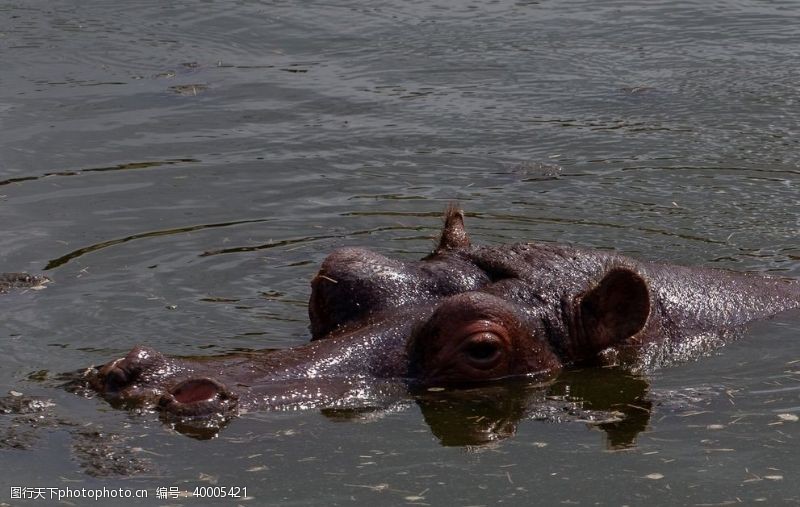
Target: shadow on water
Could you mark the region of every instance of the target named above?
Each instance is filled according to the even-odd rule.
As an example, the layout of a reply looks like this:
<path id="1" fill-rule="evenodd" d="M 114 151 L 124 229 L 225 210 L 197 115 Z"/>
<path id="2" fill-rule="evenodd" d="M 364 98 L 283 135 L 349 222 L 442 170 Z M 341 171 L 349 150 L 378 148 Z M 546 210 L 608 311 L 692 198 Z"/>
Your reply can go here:
<path id="1" fill-rule="evenodd" d="M 408 230 L 417 231 L 425 228 L 424 227 L 402 226 L 387 226 L 336 234 L 320 235 L 289 239 L 249 246 L 240 246 L 214 250 L 209 250 L 199 255 L 202 257 L 225 254 L 250 252 L 304 243 L 321 240 L 341 238 L 347 236 L 355 236 L 370 235 L 378 232 Z"/>
<path id="2" fill-rule="evenodd" d="M 60 267 L 81 256 L 114 246 L 141 239 L 175 235 L 202 230 L 220 228 L 249 224 L 272 222 L 273 218 L 257 218 L 218 223 L 202 224 L 144 232 L 105 241 L 77 249 L 64 255 L 49 261 L 43 270 L 50 270 Z M 312 242 L 321 240 L 339 238 L 346 236 L 353 236 L 368 235 L 380 232 L 399 230 L 421 230 L 425 227 L 397 226 L 388 226 L 348 232 L 340 234 L 328 234 L 295 238 L 248 246 L 238 246 L 215 250 L 208 250 L 198 255 L 204 257 L 225 254 L 250 252 Z"/>
<path id="3" fill-rule="evenodd" d="M 140 239 L 179 234 L 201 230 L 226 227 L 254 223 L 262 223 L 274 220 L 266 217 L 261 219 L 252 219 L 210 224 L 204 224 L 139 233 L 98 243 L 75 250 L 65 255 L 49 261 L 43 270 L 49 270 L 57 268 L 64 265 L 72 260 L 84 255 L 113 246 Z"/>

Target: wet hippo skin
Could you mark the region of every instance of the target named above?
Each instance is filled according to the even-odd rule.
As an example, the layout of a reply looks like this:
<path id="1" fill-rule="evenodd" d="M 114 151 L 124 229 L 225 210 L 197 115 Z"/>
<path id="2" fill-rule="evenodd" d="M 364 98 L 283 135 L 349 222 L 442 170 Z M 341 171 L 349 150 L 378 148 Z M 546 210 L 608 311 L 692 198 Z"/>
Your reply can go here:
<path id="1" fill-rule="evenodd" d="M 370 390 L 377 397 L 433 387 L 462 388 L 513 381 L 553 381 L 562 371 L 611 365 L 634 374 L 694 358 L 733 339 L 742 324 L 800 306 L 800 284 L 796 281 L 762 275 L 638 261 L 615 253 L 544 243 L 473 246 L 465 230 L 462 211 L 452 206 L 446 211 L 444 229 L 435 251 L 420 261 L 404 262 L 390 259 L 366 249 L 344 248 L 331 252 L 312 281 L 309 311 L 312 342 L 299 347 L 226 356 L 195 358 L 169 357 L 142 345 L 88 373 L 88 381 L 93 389 L 115 405 L 156 407 L 164 416 L 181 420 L 224 418 L 246 411 L 286 407 L 338 407 Z"/>

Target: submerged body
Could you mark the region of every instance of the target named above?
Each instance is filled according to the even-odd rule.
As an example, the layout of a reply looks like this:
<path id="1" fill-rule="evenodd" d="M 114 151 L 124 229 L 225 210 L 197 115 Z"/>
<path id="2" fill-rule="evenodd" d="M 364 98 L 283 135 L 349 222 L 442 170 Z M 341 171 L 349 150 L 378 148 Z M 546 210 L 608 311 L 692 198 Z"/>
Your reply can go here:
<path id="1" fill-rule="evenodd" d="M 142 346 L 90 373 L 91 387 L 114 403 L 155 407 L 181 418 L 224 416 L 244 411 L 285 406 L 328 406 L 377 385 L 377 391 L 418 386 L 461 386 L 513 377 L 549 380 L 566 368 L 615 364 L 631 370 L 647 370 L 694 357 L 726 342 L 742 324 L 800 306 L 800 283 L 761 275 L 642 262 L 613 253 L 538 243 L 472 247 L 463 226 L 463 213 L 454 207 L 447 211 L 441 240 L 434 253 L 417 262 L 400 262 L 364 249 L 339 249 L 328 256 L 313 281 L 309 309 L 313 342 L 297 348 L 212 358 L 170 358 Z"/>

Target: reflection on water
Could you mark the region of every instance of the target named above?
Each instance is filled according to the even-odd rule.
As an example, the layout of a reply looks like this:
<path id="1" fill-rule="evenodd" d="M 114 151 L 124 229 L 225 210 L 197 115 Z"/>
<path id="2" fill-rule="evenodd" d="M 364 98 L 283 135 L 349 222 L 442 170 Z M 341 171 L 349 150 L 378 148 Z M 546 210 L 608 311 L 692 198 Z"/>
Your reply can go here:
<path id="1" fill-rule="evenodd" d="M 518 383 L 503 383 L 489 387 L 451 391 L 444 393 L 426 393 L 415 397 L 427 424 L 444 446 L 479 446 L 489 444 L 514 436 L 521 421 L 527 419 L 554 423 L 579 422 L 595 426 L 605 432 L 609 450 L 633 447 L 637 435 L 646 428 L 650 419 L 652 404 L 647 397 L 649 385 L 646 379 L 615 368 L 597 369 L 566 372 L 551 385 L 541 386 Z"/>
<path id="2" fill-rule="evenodd" d="M 650 420 L 653 404 L 648 395 L 649 383 L 646 378 L 613 368 L 604 368 L 564 373 L 550 392 L 554 395 L 560 395 L 567 399 L 583 402 L 583 408 L 591 411 L 610 412 L 620 416 L 608 421 L 596 421 L 597 426 L 606 433 L 608 449 L 623 449 L 635 446 L 636 436 L 646 429 Z"/>
<path id="3" fill-rule="evenodd" d="M 82 256 L 102 249 L 136 240 L 177 234 L 188 233 L 208 229 L 236 226 L 244 224 L 259 223 L 271 221 L 273 219 L 267 218 L 262 219 L 256 219 L 242 220 L 233 222 L 196 225 L 164 230 L 149 231 L 135 234 L 121 238 L 111 239 L 100 243 L 87 246 L 71 252 L 58 258 L 50 260 L 44 268 L 44 270 L 51 270 L 59 267 L 74 259 Z"/>

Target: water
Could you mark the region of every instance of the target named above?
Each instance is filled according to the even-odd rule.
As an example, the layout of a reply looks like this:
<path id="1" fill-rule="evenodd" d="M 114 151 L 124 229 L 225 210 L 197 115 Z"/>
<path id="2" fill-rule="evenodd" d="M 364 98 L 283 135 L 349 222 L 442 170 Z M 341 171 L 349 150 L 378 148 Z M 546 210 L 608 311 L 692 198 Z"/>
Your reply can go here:
<path id="1" fill-rule="evenodd" d="M 46 290 L 3 296 L 0 386 L 53 399 L 55 417 L 72 422 L 32 431 L 25 448 L 2 450 L 2 502 L 11 502 L 10 486 L 148 488 L 151 498 L 126 505 L 212 505 L 209 499 L 154 500 L 155 487 L 246 486 L 249 504 L 512 505 L 575 503 L 586 505 L 798 503 L 798 447 L 800 319 L 796 312 L 753 326 L 745 338 L 703 361 L 660 371 L 641 386 L 653 409 L 632 441 L 621 447 L 596 425 L 520 420 L 490 446 L 443 445 L 430 412 L 411 402 L 349 421 L 317 411 L 250 414 L 234 421 L 216 439 L 199 441 L 172 431 L 151 414 L 136 415 L 56 389 L 58 373 L 108 361 L 141 342 L 172 354 L 209 354 L 303 344 L 307 339 L 308 282 L 326 253 L 339 246 L 362 245 L 407 260 L 429 252 L 447 201 L 461 201 L 474 242 L 555 241 L 620 251 L 641 258 L 799 276 L 800 76 L 800 13 L 795 2 L 533 2 L 521 1 L 345 2 L 74 2 L 34 0 L 0 4 L 0 218 L 0 269 L 45 273 L 55 281 Z M 144 466 L 141 473 L 90 475 L 93 459 L 80 434 L 101 431 Z"/>

